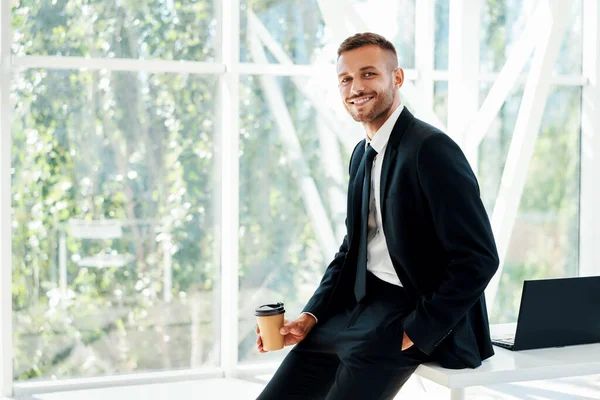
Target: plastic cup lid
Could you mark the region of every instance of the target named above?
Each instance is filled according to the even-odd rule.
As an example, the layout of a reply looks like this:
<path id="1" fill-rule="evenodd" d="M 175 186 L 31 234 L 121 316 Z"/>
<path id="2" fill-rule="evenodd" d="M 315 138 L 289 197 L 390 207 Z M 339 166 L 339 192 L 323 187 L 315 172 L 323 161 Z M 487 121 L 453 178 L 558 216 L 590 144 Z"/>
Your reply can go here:
<path id="1" fill-rule="evenodd" d="M 270 316 L 277 315 L 285 313 L 284 304 L 280 302 L 279 303 L 262 305 L 255 310 L 255 315 L 258 316 Z"/>

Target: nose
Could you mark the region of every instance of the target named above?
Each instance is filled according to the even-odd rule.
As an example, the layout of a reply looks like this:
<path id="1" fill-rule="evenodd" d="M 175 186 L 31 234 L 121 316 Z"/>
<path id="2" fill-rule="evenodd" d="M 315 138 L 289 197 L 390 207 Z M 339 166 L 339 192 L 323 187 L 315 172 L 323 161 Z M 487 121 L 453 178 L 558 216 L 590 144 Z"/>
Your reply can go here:
<path id="1" fill-rule="evenodd" d="M 356 95 L 360 95 L 364 90 L 364 85 L 363 85 L 361 80 L 359 79 L 354 79 L 352 82 L 351 91 L 351 95 L 356 96 Z"/>

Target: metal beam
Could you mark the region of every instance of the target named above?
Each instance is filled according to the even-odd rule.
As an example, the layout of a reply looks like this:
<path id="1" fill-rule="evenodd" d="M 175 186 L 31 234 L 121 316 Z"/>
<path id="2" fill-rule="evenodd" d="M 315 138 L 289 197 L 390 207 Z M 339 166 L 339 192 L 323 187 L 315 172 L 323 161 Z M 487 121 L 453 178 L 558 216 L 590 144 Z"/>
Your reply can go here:
<path id="1" fill-rule="evenodd" d="M 600 55 L 600 7 L 597 0 L 584 0 L 583 5 L 583 73 L 589 80 L 590 84 L 583 88 L 581 152 L 580 223 L 579 222 L 580 237 L 579 275 L 600 275 L 600 250 L 598 246 L 600 235 L 600 187 L 597 183 L 600 170 L 600 63 L 598 59 Z"/>
<path id="2" fill-rule="evenodd" d="M 334 66 L 321 65 L 310 66 L 314 72 L 310 75 L 315 79 L 302 78 L 297 76 L 290 78 L 298 90 L 311 102 L 319 117 L 319 136 L 321 147 L 323 168 L 331 184 L 328 191 L 332 213 L 336 210 L 345 210 L 345 170 L 341 167 L 343 163 L 338 147 L 339 142 L 350 152 L 353 148 L 355 142 L 361 139 L 357 136 L 355 140 L 348 140 L 346 130 L 340 129 L 342 125 L 332 113 L 330 107 L 323 98 L 323 84 L 319 77 L 326 76 L 335 77 Z M 273 37 L 255 14 L 249 11 L 248 18 L 248 31 L 257 41 L 255 49 L 261 67 L 269 66 L 264 64 L 267 60 L 262 49 L 258 44 L 263 43 L 283 68 L 293 66 L 292 60 Z M 335 237 L 341 240 L 345 231 L 345 215 L 334 215 L 333 221 L 335 226 Z M 327 67 L 332 69 L 323 75 L 323 70 L 327 71 Z M 335 140 L 336 135 L 340 142 Z"/>
<path id="3" fill-rule="evenodd" d="M 554 86 L 583 86 L 589 83 L 587 77 L 580 75 L 568 74 L 570 75 L 558 75 L 554 74 L 550 79 L 550 84 Z M 493 83 L 499 78 L 500 74 L 498 73 L 480 73 L 479 80 L 480 78 L 480 82 L 488 82 Z M 522 74 L 516 79 L 516 83 L 523 84 L 527 83 L 527 75 Z"/>
<path id="4" fill-rule="evenodd" d="M 550 9 L 545 1 L 541 1 L 538 5 L 533 15 L 529 20 L 519 39 L 515 43 L 507 60 L 500 73 L 490 78 L 495 78 L 494 84 L 485 99 L 475 118 L 470 124 L 466 132 L 467 143 L 466 148 L 467 154 L 473 154 L 478 148 L 502 106 L 516 83 L 521 80 L 521 73 L 533 50 L 538 39 L 538 30 L 545 22 L 551 19 Z M 482 80 L 488 76 L 481 76 Z"/>
<path id="5" fill-rule="evenodd" d="M 345 146 L 348 151 L 352 151 L 356 142 L 361 139 L 359 135 L 349 138 L 354 140 L 348 140 L 345 130 L 340 129 L 340 123 L 331 112 L 331 107 L 323 100 L 322 91 L 328 84 L 320 80 L 306 84 L 306 80 L 303 80 L 298 77 L 292 77 L 292 81 L 300 92 L 308 99 L 310 100 L 319 115 L 332 132 L 336 133 L 341 143 Z M 266 46 L 269 51 L 284 69 L 293 67 L 293 61 L 281 47 L 256 15 L 249 11 L 248 20 L 248 30 L 261 42 Z M 307 66 L 313 71 L 310 75 L 314 77 L 331 76 L 332 82 L 335 76 L 335 66 L 331 65 L 324 66 L 320 65 L 318 66 Z M 267 60 L 261 57 L 264 62 L 257 65 L 267 70 L 272 64 L 267 64 Z M 262 47 L 259 48 L 263 52 Z"/>
<path id="6" fill-rule="evenodd" d="M 302 154 L 302 149 L 299 141 L 289 112 L 279 86 L 275 78 L 271 76 L 261 76 L 259 77 L 264 94 L 278 126 L 280 136 L 300 189 L 306 209 L 321 248 L 322 255 L 326 259 L 336 252 L 339 245 L 336 240 L 324 206 L 314 180 L 310 174 L 310 170 Z M 266 63 L 267 59 L 260 41 L 256 34 L 251 34 L 249 41 L 253 59 L 260 63 Z"/>
<path id="7" fill-rule="evenodd" d="M 551 10 L 552 20 L 538 27 L 538 40 L 530 71 L 530 79 L 526 85 L 502 178 L 498 195 L 492 217 L 492 227 L 494 231 L 500 258 L 500 267 L 485 292 L 488 299 L 488 309 L 492 309 L 499 285 L 507 252 L 516 218 L 536 140 L 538 136 L 549 89 L 551 76 L 558 54 L 561 45 L 568 16 L 568 3 L 561 0 L 551 2 Z"/>
<path id="8" fill-rule="evenodd" d="M 219 92 L 220 106 L 218 112 L 220 131 L 216 134 L 221 143 L 220 165 L 221 181 L 220 250 L 221 254 L 220 277 L 221 308 L 222 312 L 221 318 L 220 347 L 221 345 L 220 364 L 227 378 L 235 375 L 238 358 L 238 296 L 239 278 L 238 274 L 239 262 L 239 125 L 240 82 L 239 69 L 240 45 L 240 0 L 231 0 L 221 3 L 221 14 L 222 60 L 228 69 L 221 79 Z"/>
<path id="9" fill-rule="evenodd" d="M 334 214 L 332 219 L 335 227 L 335 237 L 338 244 L 343 238 L 346 230 L 345 221 L 346 194 L 344 189 L 345 185 L 345 169 L 341 166 L 344 164 L 338 147 L 340 142 L 349 152 L 353 149 L 354 143 L 360 139 L 359 135 L 353 140 L 349 140 L 348 131 L 341 128 L 342 124 L 334 116 L 323 95 L 323 77 L 331 76 L 331 82 L 334 82 L 335 72 L 334 65 L 321 65 L 308 66 L 312 69 L 311 79 L 294 76 L 290 78 L 297 88 L 313 105 L 318 114 L 320 148 L 322 155 L 321 160 L 328 182 L 328 194 L 330 202 L 330 209 Z M 293 62 L 273 37 L 255 14 L 249 11 L 248 20 L 248 29 L 249 35 L 253 35 L 258 42 L 264 44 L 279 63 L 281 67 L 293 67 Z M 266 62 L 262 47 L 257 45 L 254 51 L 258 52 L 257 59 Z M 259 64 L 261 68 L 267 67 L 273 64 Z"/>
<path id="10" fill-rule="evenodd" d="M 320 117 L 317 120 L 317 127 L 321 154 L 320 159 L 323 173 L 327 182 L 326 187 L 327 196 L 329 200 L 329 209 L 333 223 L 336 243 L 341 243 L 347 231 L 345 223 L 347 202 L 346 201 L 346 178 L 347 170 L 345 167 L 346 163 L 343 163 L 338 140 L 336 136 L 322 121 Z"/>
<path id="11" fill-rule="evenodd" d="M 434 110 L 434 82 L 433 78 L 434 62 L 435 34 L 435 0 L 421 0 L 415 10 L 415 68 L 419 71 L 419 75 L 418 79 L 415 83 L 416 88 L 421 94 L 423 107 Z"/>
<path id="12" fill-rule="evenodd" d="M 12 59 L 12 67 L 17 69 L 30 68 L 64 69 L 69 70 L 77 69 L 88 70 L 96 70 L 105 69 L 113 71 L 130 71 L 137 72 L 141 71 L 153 73 L 172 73 L 209 74 L 222 74 L 225 70 L 225 64 L 201 62 L 134 59 L 104 58 L 95 58 L 63 56 L 19 56 Z"/>
<path id="13" fill-rule="evenodd" d="M 12 250 L 12 222 L 11 203 L 12 199 L 11 178 L 11 148 L 12 144 L 11 121 L 12 108 L 10 98 L 11 64 L 11 1 L 2 1 L 0 7 L 0 193 L 3 193 L 0 197 L 0 321 L 3 321 L 0 325 L 0 396 L 12 397 L 13 391 L 12 305 L 12 260 L 11 256 Z"/>
<path id="14" fill-rule="evenodd" d="M 450 0 L 449 33 L 449 69 L 450 78 L 448 84 L 448 134 L 463 148 L 465 143 L 465 134 L 467 123 L 478 110 L 479 88 L 478 73 L 479 75 L 480 19 L 481 0 Z M 472 166 L 475 170 L 478 164 L 474 162 Z M 470 158 L 478 159 L 472 153 Z"/>

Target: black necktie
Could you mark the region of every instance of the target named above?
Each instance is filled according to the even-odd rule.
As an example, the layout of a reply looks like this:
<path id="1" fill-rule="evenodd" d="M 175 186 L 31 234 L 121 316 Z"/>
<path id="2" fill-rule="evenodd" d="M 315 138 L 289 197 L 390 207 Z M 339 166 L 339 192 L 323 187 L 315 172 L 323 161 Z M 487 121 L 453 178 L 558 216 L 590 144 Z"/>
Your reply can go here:
<path id="1" fill-rule="evenodd" d="M 357 302 L 359 302 L 366 296 L 367 252 L 368 219 L 370 202 L 371 186 L 371 179 L 372 163 L 377 153 L 369 144 L 362 159 L 358 180 L 362 171 L 364 178 L 362 186 L 362 191 L 360 195 L 361 206 L 359 243 L 356 275 L 354 291 Z M 355 201 L 358 201 L 359 191 L 355 189 Z M 359 180 L 354 187 L 360 187 Z"/>

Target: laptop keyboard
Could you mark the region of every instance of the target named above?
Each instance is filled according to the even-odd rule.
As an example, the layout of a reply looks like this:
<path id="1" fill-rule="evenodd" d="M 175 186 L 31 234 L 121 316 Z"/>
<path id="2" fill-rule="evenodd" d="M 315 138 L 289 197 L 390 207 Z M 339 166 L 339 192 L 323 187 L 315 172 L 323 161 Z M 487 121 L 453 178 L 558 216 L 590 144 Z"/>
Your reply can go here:
<path id="1" fill-rule="evenodd" d="M 492 343 L 496 345 L 504 348 L 511 349 L 514 347 L 514 335 L 506 335 L 508 336 L 496 337 L 492 339 Z"/>

